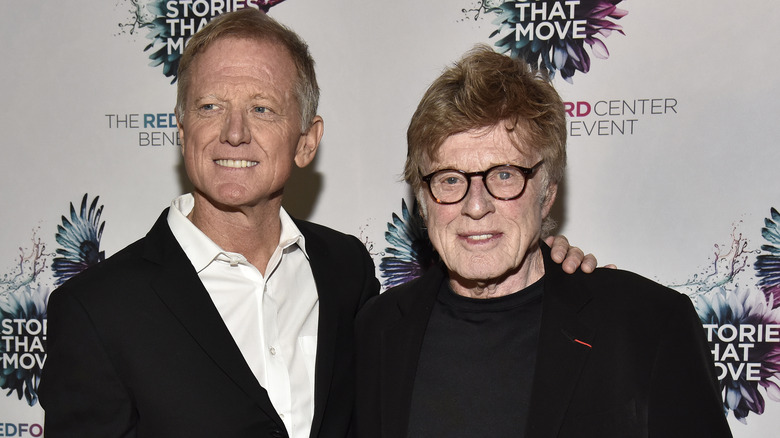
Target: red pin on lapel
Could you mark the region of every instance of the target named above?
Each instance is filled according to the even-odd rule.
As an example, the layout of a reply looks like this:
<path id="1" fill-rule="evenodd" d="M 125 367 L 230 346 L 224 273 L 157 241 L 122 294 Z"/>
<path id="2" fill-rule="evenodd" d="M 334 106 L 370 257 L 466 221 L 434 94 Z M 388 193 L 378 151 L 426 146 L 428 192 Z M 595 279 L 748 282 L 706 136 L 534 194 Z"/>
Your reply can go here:
<path id="1" fill-rule="evenodd" d="M 578 339 L 574 338 L 568 334 L 565 330 L 561 330 L 565 337 L 567 338 L 571 341 L 585 346 L 592 349 L 592 345 L 588 343 Z"/>
<path id="2" fill-rule="evenodd" d="M 588 347 L 588 348 L 592 348 L 592 345 L 583 341 L 582 341 L 578 339 L 573 339 L 574 342 L 581 344 Z"/>

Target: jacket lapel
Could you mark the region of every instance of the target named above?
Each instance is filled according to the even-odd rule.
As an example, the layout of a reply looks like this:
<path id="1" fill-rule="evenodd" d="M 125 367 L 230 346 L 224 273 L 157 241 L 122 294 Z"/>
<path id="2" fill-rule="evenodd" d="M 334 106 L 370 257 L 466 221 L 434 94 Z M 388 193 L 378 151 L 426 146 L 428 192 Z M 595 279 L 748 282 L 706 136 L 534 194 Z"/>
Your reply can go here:
<path id="1" fill-rule="evenodd" d="M 306 249 L 317 289 L 319 300 L 319 309 L 315 374 L 314 404 L 315 408 L 311 431 L 313 436 L 318 435 L 313 431 L 318 431 L 322 423 L 324 411 L 333 377 L 333 367 L 335 358 L 338 330 L 338 309 L 337 294 L 329 292 L 339 287 L 339 280 L 333 276 L 333 272 L 340 272 L 333 265 L 344 261 L 330 256 L 327 245 L 317 234 L 312 233 L 297 223 L 306 240 Z"/>
<path id="2" fill-rule="evenodd" d="M 207 354 L 225 373 L 244 392 L 256 403 L 265 414 L 283 428 L 283 423 L 273 407 L 265 389 L 261 387 L 254 376 L 189 260 L 175 239 L 168 226 L 166 209 L 146 237 L 145 258 L 152 262 L 161 266 L 159 273 L 152 281 L 152 287 L 174 316 Z"/>
<path id="3" fill-rule="evenodd" d="M 545 262 L 545 279 L 543 303 L 543 311 L 538 349 L 538 356 L 531 399 L 527 436 L 540 437 L 553 437 L 557 435 L 582 369 L 591 349 L 587 344 L 593 345 L 594 329 L 582 322 L 578 315 L 590 299 L 590 293 L 581 286 L 577 279 L 582 273 L 569 275 L 564 273 L 559 265 L 552 262 L 549 255 L 549 248 L 542 244 L 543 255 Z"/>
<path id="4" fill-rule="evenodd" d="M 430 315 L 444 275 L 443 267 L 438 268 L 434 265 L 419 281 L 414 283 L 415 293 L 402 295 L 402 299 L 398 303 L 398 321 L 382 333 L 381 381 L 382 436 L 391 437 L 406 436 L 408 425 L 414 382 L 424 336 Z"/>

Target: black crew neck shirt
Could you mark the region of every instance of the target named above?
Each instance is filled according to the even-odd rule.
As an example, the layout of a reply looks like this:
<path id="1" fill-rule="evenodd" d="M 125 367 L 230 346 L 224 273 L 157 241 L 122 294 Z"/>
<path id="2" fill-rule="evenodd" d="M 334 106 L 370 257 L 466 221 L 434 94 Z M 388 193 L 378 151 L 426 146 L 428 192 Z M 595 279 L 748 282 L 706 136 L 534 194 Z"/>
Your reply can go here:
<path id="1" fill-rule="evenodd" d="M 456 294 L 449 287 L 448 280 L 443 281 L 425 333 L 413 390 L 408 433 L 409 438 L 523 437 L 526 425 L 535 366 L 542 309 L 543 278 L 525 289 L 503 297 L 484 299 L 467 298 Z"/>

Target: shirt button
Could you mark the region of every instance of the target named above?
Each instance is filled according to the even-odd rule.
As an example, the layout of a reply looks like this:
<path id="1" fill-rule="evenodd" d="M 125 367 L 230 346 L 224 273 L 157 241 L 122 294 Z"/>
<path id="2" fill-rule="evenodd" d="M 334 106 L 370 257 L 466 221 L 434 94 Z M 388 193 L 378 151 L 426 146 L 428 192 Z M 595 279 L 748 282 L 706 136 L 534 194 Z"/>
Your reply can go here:
<path id="1" fill-rule="evenodd" d="M 275 356 L 276 355 L 276 351 L 274 347 L 270 347 L 269 351 L 272 356 Z"/>

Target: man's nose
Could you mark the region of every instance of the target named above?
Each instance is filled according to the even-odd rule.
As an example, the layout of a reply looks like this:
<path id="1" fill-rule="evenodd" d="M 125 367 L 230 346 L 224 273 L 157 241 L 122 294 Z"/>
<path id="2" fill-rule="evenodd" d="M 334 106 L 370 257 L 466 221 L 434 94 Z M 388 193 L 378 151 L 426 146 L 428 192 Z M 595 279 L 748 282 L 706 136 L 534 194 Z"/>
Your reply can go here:
<path id="1" fill-rule="evenodd" d="M 463 201 L 462 209 L 462 213 L 474 219 L 479 219 L 491 212 L 495 211 L 494 199 L 487 190 L 481 177 L 472 177 L 470 187 Z"/>
<path id="2" fill-rule="evenodd" d="M 246 119 L 246 115 L 243 111 L 237 110 L 233 110 L 227 114 L 220 137 L 220 141 L 224 143 L 228 143 L 235 147 L 243 144 L 251 142 L 251 133 Z"/>

